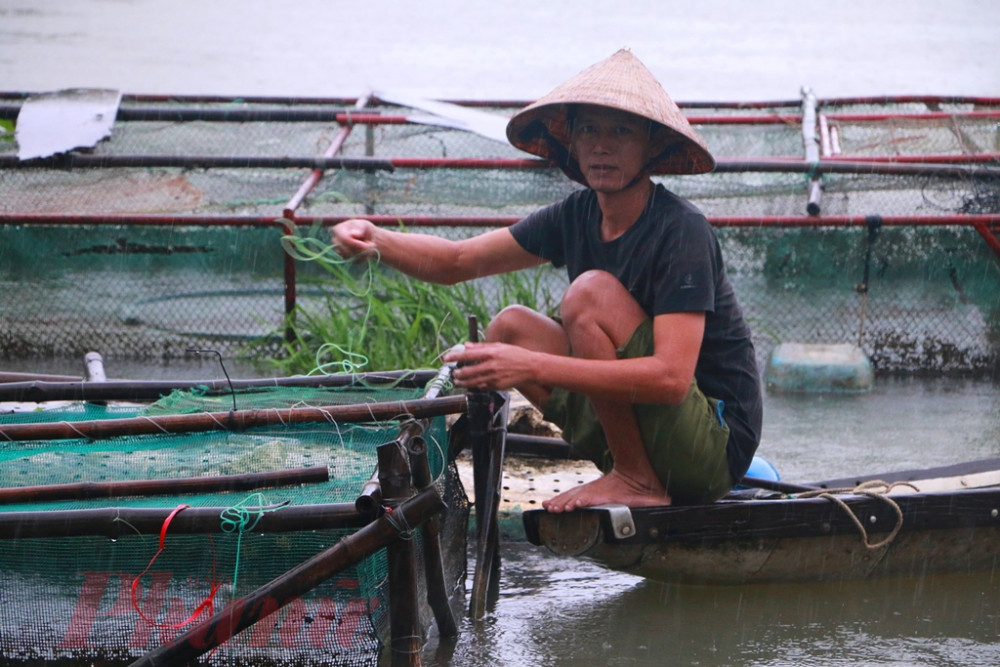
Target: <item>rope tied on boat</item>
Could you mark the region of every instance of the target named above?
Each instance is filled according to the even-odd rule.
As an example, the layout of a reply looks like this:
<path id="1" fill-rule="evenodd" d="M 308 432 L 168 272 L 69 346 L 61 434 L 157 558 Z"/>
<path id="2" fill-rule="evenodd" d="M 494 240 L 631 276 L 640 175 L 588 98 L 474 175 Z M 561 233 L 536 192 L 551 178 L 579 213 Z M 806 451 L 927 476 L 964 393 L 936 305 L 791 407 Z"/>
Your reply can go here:
<path id="1" fill-rule="evenodd" d="M 887 546 L 895 539 L 902 527 L 904 518 L 902 511 L 898 504 L 887 495 L 895 488 L 905 486 L 917 491 L 916 487 L 907 482 L 899 482 L 889 483 L 879 480 L 871 480 L 852 487 L 847 487 L 835 489 L 822 489 L 795 494 L 797 498 L 808 498 L 815 497 L 827 499 L 841 508 L 852 521 L 857 528 L 861 535 L 863 543 L 867 549 L 874 550 Z M 863 495 L 883 502 L 893 509 L 896 516 L 896 523 L 887 536 L 879 542 L 872 544 L 865 526 L 844 501 L 836 494 L 844 494 Z"/>

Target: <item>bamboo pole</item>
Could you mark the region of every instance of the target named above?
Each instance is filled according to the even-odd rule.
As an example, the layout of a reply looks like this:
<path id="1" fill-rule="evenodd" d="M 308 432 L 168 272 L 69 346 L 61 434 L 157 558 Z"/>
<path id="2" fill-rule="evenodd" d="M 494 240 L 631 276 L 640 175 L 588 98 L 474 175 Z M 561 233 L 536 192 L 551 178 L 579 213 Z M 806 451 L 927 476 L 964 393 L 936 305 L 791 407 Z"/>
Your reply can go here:
<path id="1" fill-rule="evenodd" d="M 57 538 L 88 536 L 103 536 L 114 539 L 133 534 L 156 535 L 162 530 L 164 523 L 175 508 L 108 507 L 95 509 L 0 512 L 0 539 Z M 372 521 L 372 515 L 357 512 L 352 503 L 330 503 L 321 505 L 273 506 L 258 509 L 279 510 L 263 512 L 254 527 L 256 533 L 274 533 L 360 527 Z M 170 533 L 185 534 L 221 534 L 220 516 L 228 507 L 191 507 L 177 514 L 170 522 Z"/>
<path id="2" fill-rule="evenodd" d="M 323 422 L 361 423 L 440 416 L 464 412 L 466 400 L 464 396 L 451 396 L 435 399 L 423 399 L 365 404 L 283 409 L 240 410 L 228 412 L 203 413 L 72 422 L 17 424 L 0 424 L 0 438 L 12 441 L 74 439 L 80 438 L 97 439 L 121 436 L 200 432 L 219 430 L 240 431 L 254 427 Z"/>
<path id="3" fill-rule="evenodd" d="M 99 482 L 87 482 L 0 488 L 0 504 L 33 503 L 66 500 L 84 500 L 102 498 L 118 498 L 135 496 L 171 495 L 205 493 L 220 493 L 270 487 L 277 487 L 329 481 L 329 469 L 324 467 L 302 468 L 269 472 L 215 476 Z"/>
<path id="4" fill-rule="evenodd" d="M 202 389 L 209 393 L 228 393 L 233 390 L 264 389 L 275 387 L 330 387 L 367 386 L 422 387 L 437 376 L 434 370 L 401 370 L 368 373 L 281 377 L 239 380 L 193 380 L 171 381 L 110 380 L 98 384 L 90 384 L 68 376 L 54 376 L 49 380 L 27 374 L 0 374 L 12 376 L 9 382 L 0 384 L 0 400 L 39 402 L 57 400 L 155 400 L 176 390 Z"/>
<path id="5" fill-rule="evenodd" d="M 378 450 L 379 483 L 386 508 L 386 518 L 396 525 L 400 532 L 400 539 L 394 540 L 387 545 L 388 574 L 390 594 L 389 606 L 391 666 L 396 667 L 418 667 L 421 663 L 420 651 L 423 641 L 420 619 L 416 580 L 416 569 L 412 524 L 401 520 L 397 512 L 400 505 L 412 493 L 410 465 L 404 450 L 397 440 L 380 446 Z"/>
<path id="6" fill-rule="evenodd" d="M 358 511 L 373 512 L 382 506 L 383 499 L 380 481 L 380 466 L 376 466 L 376 469 L 370 479 L 364 484 L 355 504 Z M 396 439 L 385 444 L 395 444 L 405 449 L 411 436 L 410 429 L 415 422 L 408 422 L 402 426 Z"/>
<path id="7" fill-rule="evenodd" d="M 244 597 L 233 602 L 219 613 L 203 621 L 171 642 L 158 648 L 132 663 L 132 667 L 172 667 L 195 659 L 221 645 L 240 632 L 276 611 L 346 568 L 355 564 L 398 539 L 400 531 L 395 523 L 386 515 L 372 522 L 336 544 Z M 400 504 L 393 512 L 398 513 L 397 522 L 403 521 L 406 525 L 417 526 L 445 507 L 435 489 L 428 489 Z M 184 516 L 182 511 L 176 518 Z"/>
<path id="8" fill-rule="evenodd" d="M 434 614 L 439 636 L 446 638 L 458 636 L 458 626 L 451 607 L 451 596 L 446 582 L 444 558 L 441 547 L 441 530 L 440 519 L 437 515 L 428 519 L 423 526 L 424 567 L 428 602 Z M 433 483 L 428 463 L 426 441 L 421 435 L 410 438 L 407 450 L 414 485 L 420 490 L 432 487 Z"/>
<path id="9" fill-rule="evenodd" d="M 366 511 L 373 512 L 381 505 L 382 499 L 377 467 L 371 478 L 364 484 L 355 504 L 359 511 Z M 433 377 L 428 377 L 426 381 L 422 383 L 426 388 L 422 398 L 426 400 L 438 399 L 450 385 L 455 364 L 444 364 L 436 372 Z M 411 422 L 403 426 L 397 440 L 404 448 L 408 446 L 408 439 L 415 434 L 421 434 L 426 427 L 426 423 L 418 424 Z M 451 349 L 461 348 L 461 346 L 455 346 Z"/>
<path id="10" fill-rule="evenodd" d="M 468 440 L 472 448 L 475 507 L 477 540 L 476 545 L 476 558 L 470 602 L 470 616 L 477 621 L 485 618 L 494 587 L 498 585 L 500 558 L 498 549 L 499 533 L 497 515 L 499 507 L 507 416 L 507 402 L 500 394 L 493 392 L 468 391 Z M 469 317 L 469 341 L 478 342 L 478 323 L 475 317 Z M 499 433 L 495 428 L 495 419 L 502 414 L 502 423 Z"/>
<path id="11" fill-rule="evenodd" d="M 474 620 L 482 620 L 498 594 L 500 566 L 498 514 L 501 490 L 508 404 L 502 395 L 495 392 L 471 392 L 468 399 L 469 407 L 470 439 L 473 457 L 477 531 L 476 562 L 470 604 L 470 614 Z"/>
<path id="12" fill-rule="evenodd" d="M 378 478 L 378 470 L 376 469 L 371 478 L 364 484 L 358 497 L 355 501 L 355 508 L 360 512 L 374 513 L 381 505 L 382 501 L 381 489 Z"/>

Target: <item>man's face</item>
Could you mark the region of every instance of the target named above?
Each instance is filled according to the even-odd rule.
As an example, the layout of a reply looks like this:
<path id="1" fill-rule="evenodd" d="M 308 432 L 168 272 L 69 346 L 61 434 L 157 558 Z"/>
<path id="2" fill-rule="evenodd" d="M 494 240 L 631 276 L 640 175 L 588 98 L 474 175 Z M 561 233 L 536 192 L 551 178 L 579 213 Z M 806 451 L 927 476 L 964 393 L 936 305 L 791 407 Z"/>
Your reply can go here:
<path id="1" fill-rule="evenodd" d="M 649 120 L 628 113 L 598 106 L 580 106 L 573 124 L 570 145 L 571 153 L 577 160 L 588 185 L 596 191 L 611 193 L 620 191 L 633 182 L 653 156 L 649 131 Z"/>

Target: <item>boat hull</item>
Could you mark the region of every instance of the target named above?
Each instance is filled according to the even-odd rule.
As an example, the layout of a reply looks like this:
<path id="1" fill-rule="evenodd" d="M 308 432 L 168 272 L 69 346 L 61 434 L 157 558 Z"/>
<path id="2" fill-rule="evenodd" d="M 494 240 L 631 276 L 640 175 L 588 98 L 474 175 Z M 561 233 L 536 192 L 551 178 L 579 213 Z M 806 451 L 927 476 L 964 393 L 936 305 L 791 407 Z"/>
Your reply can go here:
<path id="1" fill-rule="evenodd" d="M 528 539 L 560 555 L 585 557 L 613 569 L 664 582 L 728 584 L 850 580 L 889 576 L 916 576 L 934 573 L 962 573 L 993 570 L 1000 566 L 1000 488 L 941 493 L 922 493 L 880 497 L 836 495 L 840 502 L 825 498 L 723 501 L 706 506 L 626 510 L 632 519 L 622 518 L 623 508 L 595 508 L 560 515 L 534 510 L 523 514 Z"/>

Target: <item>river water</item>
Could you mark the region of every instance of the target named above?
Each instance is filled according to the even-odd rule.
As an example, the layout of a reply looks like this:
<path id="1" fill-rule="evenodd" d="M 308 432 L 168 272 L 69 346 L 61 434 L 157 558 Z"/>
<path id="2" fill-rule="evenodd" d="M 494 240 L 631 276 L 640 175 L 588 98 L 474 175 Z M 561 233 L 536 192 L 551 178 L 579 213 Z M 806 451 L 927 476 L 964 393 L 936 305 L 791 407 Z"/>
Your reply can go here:
<path id="1" fill-rule="evenodd" d="M 631 47 L 679 101 L 793 99 L 808 85 L 821 97 L 888 94 L 1000 95 L 1000 51 L 996 47 L 1000 4 L 992 0 L 841 2 L 711 0 L 602 2 L 564 0 L 489 2 L 390 0 L 372 4 L 306 0 L 283 4 L 268 0 L 73 0 L 0 0 L 0 90 L 39 91 L 88 86 L 117 88 L 128 93 L 354 96 L 371 89 L 435 98 L 531 99 L 620 47 Z M 428 643 L 424 663 L 437 666 L 702 665 L 1000 665 L 1000 574 L 906 579 L 852 584 L 712 587 L 657 584 L 580 561 L 554 557 L 522 544 L 505 544 L 501 598 L 487 621 L 466 624 L 456 644 Z M 870 395 L 845 397 L 767 397 L 762 452 L 788 480 L 799 481 L 1000 456 L 1000 390 L 988 380 L 886 380 Z M 187 368 L 143 368 L 146 377 L 183 375 Z M 136 377 L 141 369 L 108 367 L 108 377 Z M 69 372 L 56 363 L 36 371 Z"/>
<path id="2" fill-rule="evenodd" d="M 995 47 L 1000 6 L 992 0 L 891 0 L 818 3 L 795 0 L 625 0 L 615 3 L 586 0 L 510 0 L 490 3 L 455 0 L 384 0 L 374 3 L 315 0 L 279 3 L 268 0 L 174 0 L 168 4 L 151 0 L 0 0 L 0 90 L 45 90 L 84 86 L 115 87 L 127 92 L 354 96 L 372 88 L 428 97 L 526 99 L 538 97 L 574 73 L 626 46 L 646 63 L 676 100 L 725 100 L 796 99 L 802 86 L 811 86 L 819 97 L 883 94 L 943 94 L 996 95 L 1000 92 L 1000 56 Z"/>

